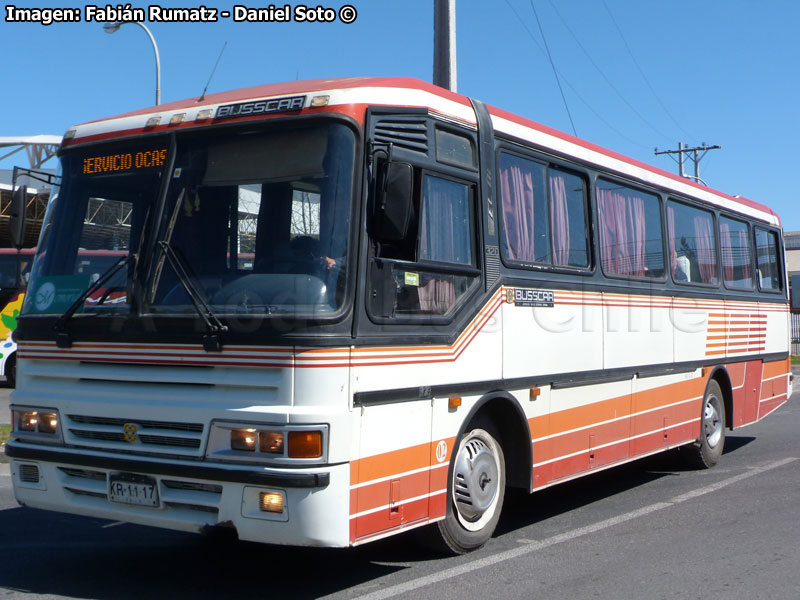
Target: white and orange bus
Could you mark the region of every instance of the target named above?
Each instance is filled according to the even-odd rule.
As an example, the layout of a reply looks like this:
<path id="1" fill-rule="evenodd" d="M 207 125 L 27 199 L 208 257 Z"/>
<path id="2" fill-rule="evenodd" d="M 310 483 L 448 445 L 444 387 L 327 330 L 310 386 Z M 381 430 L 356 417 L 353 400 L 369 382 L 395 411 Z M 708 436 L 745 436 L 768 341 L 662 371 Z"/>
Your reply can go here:
<path id="1" fill-rule="evenodd" d="M 428 537 L 452 552 L 465 552 L 483 545 L 496 527 L 507 485 L 532 491 L 679 446 L 701 468 L 719 461 L 727 430 L 752 424 L 780 407 L 790 397 L 789 319 L 780 218 L 766 206 L 710 189 L 463 96 L 411 79 L 364 78 L 275 84 L 180 101 L 82 125 L 67 132 L 60 153 L 60 182 L 51 197 L 19 325 L 18 386 L 12 397 L 13 434 L 7 446 L 16 498 L 28 506 L 195 532 L 232 527 L 241 539 L 279 544 L 353 546 L 429 524 Z M 76 267 L 81 247 L 123 253 L 95 282 Z M 126 227 L 93 228 L 84 220 L 91 202 L 125 215 Z"/>

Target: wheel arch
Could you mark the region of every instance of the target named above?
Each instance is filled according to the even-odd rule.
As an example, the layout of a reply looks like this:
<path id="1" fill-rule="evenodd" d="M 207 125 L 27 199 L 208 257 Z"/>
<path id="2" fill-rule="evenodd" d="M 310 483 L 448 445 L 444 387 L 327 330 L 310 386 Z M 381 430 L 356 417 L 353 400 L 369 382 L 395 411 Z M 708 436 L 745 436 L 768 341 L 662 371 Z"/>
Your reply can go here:
<path id="1" fill-rule="evenodd" d="M 717 366 L 712 371 L 708 379 L 704 393 L 704 397 L 708 390 L 708 386 L 711 381 L 716 381 L 720 387 L 723 395 L 723 399 L 725 414 L 726 425 L 728 429 L 733 430 L 733 390 L 732 385 L 728 371 L 724 366 Z"/>
<path id="2" fill-rule="evenodd" d="M 531 490 L 532 482 L 532 446 L 530 430 L 527 419 L 517 399 L 508 392 L 500 390 L 487 393 L 474 404 L 460 426 L 456 440 L 460 440 L 470 425 L 477 417 L 490 419 L 496 429 L 505 456 L 506 468 L 506 485 Z"/>

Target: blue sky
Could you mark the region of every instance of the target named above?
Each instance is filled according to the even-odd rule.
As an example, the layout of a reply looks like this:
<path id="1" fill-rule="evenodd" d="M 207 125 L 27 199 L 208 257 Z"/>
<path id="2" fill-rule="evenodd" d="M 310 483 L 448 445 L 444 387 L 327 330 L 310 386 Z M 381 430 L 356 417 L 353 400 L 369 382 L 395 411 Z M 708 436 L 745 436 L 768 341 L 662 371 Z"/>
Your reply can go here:
<path id="1" fill-rule="evenodd" d="M 796 0 L 670 0 L 459 0 L 457 4 L 458 91 L 571 134 L 573 129 L 544 47 L 533 10 L 535 6 L 560 79 L 578 137 L 674 172 L 678 167 L 669 156 L 654 156 L 654 148 L 674 149 L 678 143 L 720 145 L 700 162 L 700 175 L 711 187 L 766 203 L 779 212 L 786 230 L 800 230 L 800 206 L 794 181 L 799 133 L 800 39 L 797 35 L 800 5 Z M 209 90 L 213 92 L 277 81 L 311 78 L 374 75 L 409 76 L 431 81 L 433 0 L 320 0 L 320 5 L 337 9 L 349 3 L 359 11 L 355 23 L 235 23 L 229 19 L 213 23 L 147 23 L 158 42 L 162 66 L 162 102 L 200 95 L 224 44 L 228 42 Z M 129 24 L 111 36 L 103 32 L 101 23 L 23 24 L 0 21 L 3 90 L 0 135 L 61 134 L 74 124 L 140 108 L 155 102 L 155 70 L 152 48 L 143 30 Z M 16 2 L 23 8 L 85 7 L 83 2 L 42 3 Z M 233 4 L 210 0 L 204 5 L 224 10 Z M 186 1 L 164 1 L 162 7 L 193 6 Z M 263 8 L 270 3 L 241 0 L 246 7 Z"/>

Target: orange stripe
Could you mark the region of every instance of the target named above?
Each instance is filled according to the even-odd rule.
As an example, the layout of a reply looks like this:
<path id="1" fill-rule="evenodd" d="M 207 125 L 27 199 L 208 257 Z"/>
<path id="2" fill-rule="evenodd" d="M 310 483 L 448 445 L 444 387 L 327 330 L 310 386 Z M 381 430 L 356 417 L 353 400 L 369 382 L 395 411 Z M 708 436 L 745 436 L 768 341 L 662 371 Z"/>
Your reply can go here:
<path id="1" fill-rule="evenodd" d="M 351 514 L 353 514 L 388 505 L 391 500 L 392 479 L 359 488 L 352 491 L 357 493 L 357 504 L 351 502 Z M 425 471 L 398 478 L 399 495 L 396 501 L 401 502 L 429 493 L 429 472 Z"/>
<path id="2" fill-rule="evenodd" d="M 361 483 L 430 466 L 431 443 L 424 443 L 419 445 L 392 451 L 356 460 L 351 462 L 351 485 Z"/>
<path id="3" fill-rule="evenodd" d="M 791 359 L 787 358 L 788 359 L 764 363 L 763 379 L 767 379 L 787 374 L 791 371 Z"/>

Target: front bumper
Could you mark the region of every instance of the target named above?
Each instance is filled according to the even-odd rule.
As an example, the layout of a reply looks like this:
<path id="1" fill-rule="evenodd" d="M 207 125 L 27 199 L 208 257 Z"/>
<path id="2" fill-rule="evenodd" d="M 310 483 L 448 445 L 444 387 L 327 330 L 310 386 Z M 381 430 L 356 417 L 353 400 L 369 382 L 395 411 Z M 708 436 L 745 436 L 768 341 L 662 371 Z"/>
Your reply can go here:
<path id="1" fill-rule="evenodd" d="M 19 502 L 31 507 L 186 531 L 198 532 L 219 525 L 236 528 L 239 539 L 276 544 L 327 546 L 340 547 L 349 545 L 349 464 L 302 469 L 270 468 L 259 466 L 208 464 L 193 461 L 120 456 L 108 453 L 80 452 L 67 448 L 42 446 L 14 441 L 6 445 L 16 497 Z M 115 473 L 143 475 L 154 478 L 158 491 L 158 507 L 146 507 L 110 502 L 108 492 L 109 476 Z M 258 498 L 261 491 L 279 491 L 285 498 L 283 513 L 264 512 L 259 509 Z"/>

